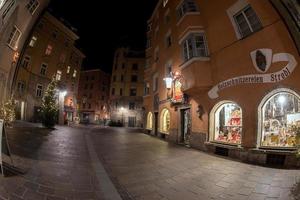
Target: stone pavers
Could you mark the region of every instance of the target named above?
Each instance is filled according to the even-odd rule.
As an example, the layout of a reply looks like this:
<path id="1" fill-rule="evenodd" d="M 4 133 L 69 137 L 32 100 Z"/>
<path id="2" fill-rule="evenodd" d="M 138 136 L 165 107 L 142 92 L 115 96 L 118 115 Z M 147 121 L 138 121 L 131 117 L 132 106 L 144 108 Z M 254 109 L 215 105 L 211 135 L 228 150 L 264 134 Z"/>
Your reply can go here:
<path id="1" fill-rule="evenodd" d="M 15 128 L 8 130 L 8 136 L 15 166 L 26 173 L 16 176 L 0 177 L 0 200 L 5 199 L 48 200 L 66 200 L 103 199 L 98 181 L 96 177 L 90 161 L 88 150 L 85 141 L 85 137 L 84 133 L 86 129 L 77 129 L 69 127 L 59 127 L 55 130 L 51 131 L 38 127 L 34 127 L 30 124 L 17 124 Z"/>
<path id="2" fill-rule="evenodd" d="M 291 189 L 300 178 L 300 170 L 291 170 L 277 169 L 251 165 L 219 157 L 183 147 L 171 144 L 153 137 L 139 133 L 134 130 L 116 129 L 105 128 L 107 129 L 94 129 L 91 133 L 98 156 L 114 181 L 118 188 L 121 188 L 120 193 L 125 192 L 128 194 L 127 198 L 141 200 L 149 199 L 158 200 L 164 199 L 175 200 L 205 200 L 209 199 L 232 200 L 290 200 L 294 199 L 291 195 Z"/>

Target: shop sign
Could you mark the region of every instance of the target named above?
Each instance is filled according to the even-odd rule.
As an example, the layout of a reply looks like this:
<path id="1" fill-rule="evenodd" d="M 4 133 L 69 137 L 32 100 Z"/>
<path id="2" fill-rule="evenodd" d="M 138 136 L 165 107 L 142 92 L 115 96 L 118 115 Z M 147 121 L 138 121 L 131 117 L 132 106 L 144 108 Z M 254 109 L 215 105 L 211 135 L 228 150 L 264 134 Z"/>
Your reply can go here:
<path id="1" fill-rule="evenodd" d="M 297 65 L 297 62 L 294 56 L 288 53 L 279 53 L 272 56 L 272 49 L 259 49 L 251 52 L 251 56 L 253 64 L 256 70 L 262 73 L 266 73 L 273 63 L 282 62 L 287 62 L 289 63 L 279 71 L 273 73 L 263 74 L 253 74 L 236 77 L 231 78 L 224 81 L 220 83 L 215 86 L 208 92 L 208 96 L 212 99 L 215 99 L 219 97 L 218 92 L 226 88 L 232 87 L 243 84 L 254 84 L 261 83 L 259 84 L 268 83 L 275 83 L 280 82 L 284 80 L 290 76 L 293 72 Z"/>
<path id="2" fill-rule="evenodd" d="M 173 104 L 183 103 L 184 97 L 184 95 L 182 91 L 182 84 L 180 79 L 175 79 L 174 81 L 173 94 L 172 100 L 171 98 Z"/>

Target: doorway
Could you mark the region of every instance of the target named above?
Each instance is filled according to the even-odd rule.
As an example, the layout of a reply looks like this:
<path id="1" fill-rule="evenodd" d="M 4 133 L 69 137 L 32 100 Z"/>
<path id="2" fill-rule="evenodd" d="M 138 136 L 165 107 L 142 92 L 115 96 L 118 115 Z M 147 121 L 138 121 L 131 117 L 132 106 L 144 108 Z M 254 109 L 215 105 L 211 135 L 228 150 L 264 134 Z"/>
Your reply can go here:
<path id="1" fill-rule="evenodd" d="M 136 117 L 128 117 L 128 127 L 135 127 L 136 125 Z"/>
<path id="2" fill-rule="evenodd" d="M 191 126 L 191 109 L 189 108 L 185 109 L 182 109 L 181 112 L 181 130 L 180 143 L 184 143 L 182 144 L 189 146 L 190 144 Z"/>
<path id="3" fill-rule="evenodd" d="M 155 120 L 154 118 L 155 121 L 154 126 L 154 133 L 156 137 L 158 134 L 158 112 L 155 112 L 154 115 Z"/>

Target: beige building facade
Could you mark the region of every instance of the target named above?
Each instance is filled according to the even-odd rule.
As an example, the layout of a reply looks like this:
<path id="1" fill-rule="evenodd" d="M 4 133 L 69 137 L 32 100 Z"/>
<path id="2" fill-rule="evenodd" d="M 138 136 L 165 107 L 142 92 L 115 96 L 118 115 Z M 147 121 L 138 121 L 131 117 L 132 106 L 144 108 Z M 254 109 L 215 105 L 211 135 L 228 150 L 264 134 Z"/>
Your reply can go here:
<path id="1" fill-rule="evenodd" d="M 99 69 L 92 70 L 82 71 L 81 72 L 79 84 L 78 99 L 79 114 L 81 123 L 87 123 L 104 124 L 109 118 L 109 95 L 110 75 Z"/>
<path id="2" fill-rule="evenodd" d="M 293 166 L 300 166 L 295 155 L 300 136 L 300 70 L 299 65 L 300 39 L 300 6 L 298 0 L 214 0 L 210 1 L 194 0 L 163 0 L 158 3 L 148 24 L 148 45 L 146 51 L 145 88 L 146 94 L 144 98 L 146 132 L 180 144 L 249 162 Z"/>
<path id="3" fill-rule="evenodd" d="M 77 114 L 77 96 L 79 79 L 82 62 L 85 56 L 82 52 L 75 47 L 75 41 L 79 39 L 78 35 L 74 32 L 74 28 L 68 27 L 49 13 L 50 12 L 46 12 L 35 27 L 31 35 L 25 50 L 21 57 L 17 67 L 17 74 L 14 86 L 14 92 L 18 105 L 18 111 L 17 115 L 19 119 L 30 121 L 39 121 L 39 114 L 43 95 L 52 78 L 55 77 L 59 84 L 58 96 L 63 94 L 62 105 L 60 108 L 60 115 L 63 111 L 64 121 L 73 121 Z"/>
<path id="4" fill-rule="evenodd" d="M 143 76 L 143 72 L 145 64 L 144 52 L 136 51 L 132 50 L 128 48 L 120 48 L 116 50 L 114 60 L 111 80 L 110 91 L 110 119 L 114 122 L 121 122 L 124 126 L 129 127 L 143 127 L 143 96 L 144 92 L 143 89 L 144 85 Z"/>
<path id="5" fill-rule="evenodd" d="M 0 101 L 5 101 L 10 94 L 13 81 L 15 76 L 16 64 L 23 49 L 23 47 L 31 32 L 34 25 L 42 13 L 48 5 L 49 0 L 0 0 L 0 16 L 1 14 L 0 23 L 0 65 Z"/>

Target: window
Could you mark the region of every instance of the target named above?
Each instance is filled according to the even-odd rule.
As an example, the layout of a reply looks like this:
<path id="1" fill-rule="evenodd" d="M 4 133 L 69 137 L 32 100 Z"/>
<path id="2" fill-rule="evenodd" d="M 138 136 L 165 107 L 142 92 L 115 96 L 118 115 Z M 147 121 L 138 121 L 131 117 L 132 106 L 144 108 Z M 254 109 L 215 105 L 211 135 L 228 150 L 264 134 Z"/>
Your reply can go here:
<path id="1" fill-rule="evenodd" d="M 57 70 L 56 76 L 56 80 L 59 81 L 61 80 L 62 76 L 62 71 L 61 70 Z"/>
<path id="2" fill-rule="evenodd" d="M 135 88 L 131 88 L 130 91 L 130 96 L 136 96 L 137 94 L 137 89 Z"/>
<path id="3" fill-rule="evenodd" d="M 46 73 L 48 65 L 44 63 L 41 65 L 40 74 L 42 75 L 46 75 Z"/>
<path id="4" fill-rule="evenodd" d="M 28 5 L 27 3 L 26 7 L 31 14 L 35 14 L 34 13 L 38 7 L 39 5 L 39 1 L 37 0 L 29 0 Z"/>
<path id="5" fill-rule="evenodd" d="M 167 48 L 171 46 L 172 44 L 172 40 L 171 33 L 168 33 L 165 39 L 165 43 Z"/>
<path id="6" fill-rule="evenodd" d="M 167 5 L 168 1 L 169 0 L 163 0 L 163 7 L 165 7 Z"/>
<path id="7" fill-rule="evenodd" d="M 147 32 L 151 31 L 152 29 L 152 23 L 149 23 L 147 26 Z"/>
<path id="8" fill-rule="evenodd" d="M 76 78 L 77 74 L 77 70 L 74 70 L 73 74 L 73 78 Z"/>
<path id="9" fill-rule="evenodd" d="M 213 124 L 211 128 L 212 137 L 211 140 L 212 141 L 231 144 L 235 144 L 237 145 L 241 144 L 242 128 L 242 110 L 236 103 L 230 102 L 222 102 L 216 106 L 215 107 L 212 111 L 211 114 L 211 120 Z"/>
<path id="10" fill-rule="evenodd" d="M 69 74 L 71 69 L 71 67 L 69 65 L 67 68 L 67 74 Z"/>
<path id="11" fill-rule="evenodd" d="M 136 75 L 132 75 L 131 78 L 131 82 L 137 82 L 138 80 L 138 76 Z"/>
<path id="12" fill-rule="evenodd" d="M 133 102 L 129 102 L 129 110 L 135 110 L 135 103 Z"/>
<path id="13" fill-rule="evenodd" d="M 34 47 L 37 41 L 37 37 L 36 36 L 32 36 L 31 40 L 29 44 L 30 47 Z"/>
<path id="14" fill-rule="evenodd" d="M 155 75 L 153 78 L 153 90 L 155 93 L 158 89 L 158 75 Z"/>
<path id="15" fill-rule="evenodd" d="M 111 94 L 114 95 L 115 95 L 115 88 L 112 88 L 112 90 Z"/>
<path id="16" fill-rule="evenodd" d="M 153 115 L 150 111 L 147 116 L 147 122 L 146 129 L 151 130 L 152 130 L 153 126 Z"/>
<path id="17" fill-rule="evenodd" d="M 124 75 L 121 75 L 121 82 L 125 81 L 124 80 Z"/>
<path id="18" fill-rule="evenodd" d="M 8 46 L 15 50 L 18 48 L 18 43 L 21 36 L 21 31 L 15 26 L 14 25 L 12 32 L 11 32 L 7 42 Z"/>
<path id="19" fill-rule="evenodd" d="M 39 84 L 38 84 L 36 88 L 36 97 L 42 97 L 43 91 L 43 86 Z"/>
<path id="20" fill-rule="evenodd" d="M 25 83 L 23 82 L 18 82 L 17 86 L 17 90 L 19 94 L 23 94 L 25 90 Z"/>
<path id="21" fill-rule="evenodd" d="M 183 17 L 186 13 L 191 12 L 197 12 L 198 10 L 196 3 L 195 4 L 194 0 L 184 0 L 180 6 L 179 7 L 177 11 L 178 17 L 179 19 Z"/>
<path id="22" fill-rule="evenodd" d="M 113 78 L 113 82 L 116 82 L 116 76 L 114 74 Z"/>
<path id="23" fill-rule="evenodd" d="M 136 63 L 135 62 L 132 66 L 132 70 L 137 71 L 138 69 L 138 64 Z"/>
<path id="24" fill-rule="evenodd" d="M 148 82 L 146 82 L 144 86 L 144 95 L 149 95 L 150 93 L 150 83 Z"/>
<path id="25" fill-rule="evenodd" d="M 300 132 L 300 96 L 292 90 L 286 89 L 279 89 L 272 92 L 264 98 L 259 108 L 259 117 L 262 117 L 259 121 L 260 130 L 261 132 L 260 145 L 264 147 L 279 148 L 294 148 L 299 144 L 299 140 L 296 139 Z"/>
<path id="26" fill-rule="evenodd" d="M 46 55 L 48 56 L 51 55 L 53 48 L 50 44 L 49 44 L 46 49 L 45 54 Z"/>
<path id="27" fill-rule="evenodd" d="M 27 69 L 29 66 L 31 58 L 29 56 L 25 56 L 22 63 L 22 67 L 25 69 Z"/>
<path id="28" fill-rule="evenodd" d="M 119 103 L 117 102 L 115 102 L 115 108 L 118 109 Z"/>
<path id="29" fill-rule="evenodd" d="M 170 114 L 169 110 L 165 109 L 163 109 L 161 113 L 160 126 L 160 128 L 161 132 L 165 133 L 169 133 L 170 129 Z"/>
<path id="30" fill-rule="evenodd" d="M 203 33 L 192 33 L 194 34 L 190 34 L 183 42 L 182 45 L 183 53 L 183 57 L 185 62 L 195 57 L 206 57 L 208 56 L 208 52 L 206 42 L 205 37 Z"/>
<path id="31" fill-rule="evenodd" d="M 248 36 L 254 32 L 255 32 L 261 29 L 262 27 L 262 25 L 257 15 L 251 6 L 247 6 L 247 7 L 240 11 L 240 12 L 233 16 L 241 37 L 243 38 Z"/>
<path id="32" fill-rule="evenodd" d="M 169 12 L 167 12 L 164 18 L 165 25 L 166 23 L 167 25 L 170 21 L 171 20 Z"/>
<path id="33" fill-rule="evenodd" d="M 121 87 L 120 92 L 120 96 L 123 96 L 123 89 Z"/>
<path id="34" fill-rule="evenodd" d="M 166 75 L 165 76 L 167 77 L 171 75 L 172 71 L 172 61 L 168 61 L 165 66 L 165 71 Z"/>

